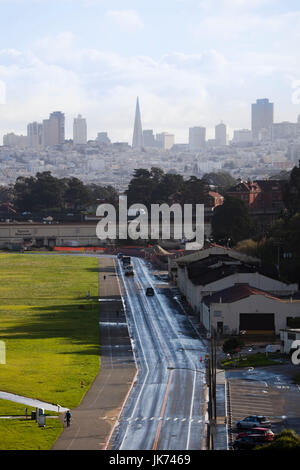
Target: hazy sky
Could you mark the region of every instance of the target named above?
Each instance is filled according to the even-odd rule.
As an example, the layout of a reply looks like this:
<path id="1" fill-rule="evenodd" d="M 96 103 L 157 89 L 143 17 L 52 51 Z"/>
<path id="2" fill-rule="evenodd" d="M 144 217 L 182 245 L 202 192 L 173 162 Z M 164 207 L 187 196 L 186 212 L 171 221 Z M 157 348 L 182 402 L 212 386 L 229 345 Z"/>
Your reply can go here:
<path id="1" fill-rule="evenodd" d="M 65 111 L 67 136 L 71 138 L 73 118 L 79 113 L 87 118 L 89 138 L 95 138 L 98 131 L 107 131 L 113 140 L 131 141 L 136 97 L 140 97 L 143 129 L 153 128 L 155 132 L 167 131 L 174 132 L 178 143 L 187 141 L 188 127 L 203 125 L 210 129 L 222 120 L 231 128 L 250 128 L 250 105 L 258 98 L 268 98 L 275 103 L 275 121 L 296 120 L 300 110 L 300 99 L 294 99 L 300 86 L 300 7 L 298 0 L 0 0 L 0 79 L 6 85 L 6 101 L 0 105 L 0 142 L 5 132 L 26 133 L 26 123 L 47 118 L 50 112 L 57 110 Z"/>

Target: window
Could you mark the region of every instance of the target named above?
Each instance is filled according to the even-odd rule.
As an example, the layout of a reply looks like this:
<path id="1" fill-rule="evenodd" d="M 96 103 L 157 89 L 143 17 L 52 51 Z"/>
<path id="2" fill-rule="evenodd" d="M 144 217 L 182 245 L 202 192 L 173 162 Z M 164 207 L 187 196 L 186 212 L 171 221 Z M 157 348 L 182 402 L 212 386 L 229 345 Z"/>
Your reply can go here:
<path id="1" fill-rule="evenodd" d="M 296 334 L 294 333 L 288 333 L 288 340 L 294 340 L 292 341 L 296 340 Z"/>

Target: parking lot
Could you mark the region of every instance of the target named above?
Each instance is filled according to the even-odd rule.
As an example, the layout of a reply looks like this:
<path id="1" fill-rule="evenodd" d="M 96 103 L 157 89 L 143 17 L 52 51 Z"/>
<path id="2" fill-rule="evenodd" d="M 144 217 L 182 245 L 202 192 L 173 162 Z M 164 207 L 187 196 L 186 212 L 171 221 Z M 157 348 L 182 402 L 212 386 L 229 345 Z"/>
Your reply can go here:
<path id="1" fill-rule="evenodd" d="M 233 442 L 237 433 L 235 427 L 235 423 L 239 420 L 251 415 L 262 415 L 268 417 L 272 424 L 272 432 L 277 433 L 284 429 L 293 429 L 300 435 L 300 387 L 292 383 L 289 377 L 278 373 L 277 366 L 275 369 L 269 368 L 261 369 L 255 374 L 245 371 L 236 371 L 227 373 L 227 383 L 228 401 L 230 414 L 229 419 L 229 443 Z"/>

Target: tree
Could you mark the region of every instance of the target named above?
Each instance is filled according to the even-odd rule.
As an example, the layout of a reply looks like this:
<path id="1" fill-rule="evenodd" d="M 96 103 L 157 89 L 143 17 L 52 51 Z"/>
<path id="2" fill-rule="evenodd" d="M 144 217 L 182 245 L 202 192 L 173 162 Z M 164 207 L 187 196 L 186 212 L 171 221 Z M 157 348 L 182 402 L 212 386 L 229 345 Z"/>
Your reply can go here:
<path id="1" fill-rule="evenodd" d="M 213 172 L 206 174 L 205 174 L 203 178 L 211 185 L 216 186 L 219 193 L 223 195 L 225 195 L 226 191 L 235 184 L 235 179 L 229 174 L 231 173 L 226 172 L 222 171 L 224 172 L 219 172 L 215 173 Z"/>
<path id="2" fill-rule="evenodd" d="M 126 192 L 128 199 L 128 204 L 130 205 L 139 203 L 145 205 L 149 210 L 153 200 L 153 192 L 159 183 L 162 176 L 162 170 L 152 168 L 150 173 L 147 169 L 136 169 L 132 179 L 129 184 L 128 189 Z"/>
<path id="3" fill-rule="evenodd" d="M 279 434 L 275 436 L 273 441 L 265 445 L 257 446 L 254 450 L 264 451 L 285 450 L 300 450 L 300 436 L 296 434 L 295 430 L 284 430 Z"/>
<path id="4" fill-rule="evenodd" d="M 204 204 L 206 195 L 209 190 L 209 185 L 205 179 L 200 179 L 192 175 L 186 182 L 185 180 L 182 192 L 181 199 L 182 204 Z"/>
<path id="5" fill-rule="evenodd" d="M 214 211 L 214 215 L 212 221 L 212 228 L 213 236 L 215 241 L 221 241 L 225 243 L 230 239 L 232 244 L 235 244 L 244 239 L 249 239 L 253 231 L 253 224 L 251 221 L 247 207 L 244 202 L 234 197 L 226 196 L 223 205 L 217 206 Z"/>
<path id="6" fill-rule="evenodd" d="M 111 185 L 107 185 L 103 186 L 95 184 L 91 184 L 87 186 L 92 195 L 92 199 L 95 204 L 102 203 L 106 203 L 114 205 L 112 206 L 117 206 L 118 202 L 119 195 L 115 188 Z"/>
<path id="7" fill-rule="evenodd" d="M 237 348 L 240 348 L 244 346 L 244 342 L 238 337 L 231 337 L 224 342 L 223 347 L 223 352 L 226 354 L 233 354 L 237 352 Z"/>
<path id="8" fill-rule="evenodd" d="M 76 210 L 84 208 L 88 206 L 92 202 L 93 198 L 92 193 L 88 187 L 84 185 L 82 181 L 74 177 L 65 180 L 65 184 L 66 188 L 64 194 L 64 203 L 70 207 Z"/>
<path id="9" fill-rule="evenodd" d="M 284 185 L 283 192 L 283 199 L 286 207 L 290 215 L 293 215 L 300 211 L 300 168 L 294 167 L 292 171 L 288 182 Z"/>
<path id="10" fill-rule="evenodd" d="M 42 173 L 37 173 L 35 177 L 18 177 L 14 188 L 16 200 L 16 206 L 21 210 L 28 210 L 30 211 L 54 208 L 63 208 L 63 197 L 65 190 L 65 184 L 63 181 L 56 178 L 51 175 L 51 172 L 44 172 Z"/>

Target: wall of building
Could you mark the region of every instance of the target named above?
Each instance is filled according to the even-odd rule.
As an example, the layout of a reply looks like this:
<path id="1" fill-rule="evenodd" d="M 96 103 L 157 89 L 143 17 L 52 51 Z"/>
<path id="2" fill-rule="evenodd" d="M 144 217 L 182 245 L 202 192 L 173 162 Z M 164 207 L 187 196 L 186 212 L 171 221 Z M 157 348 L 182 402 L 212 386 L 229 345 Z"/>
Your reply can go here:
<path id="1" fill-rule="evenodd" d="M 268 298 L 262 295 L 253 295 L 233 303 L 214 303 L 210 304 L 210 310 L 203 302 L 200 320 L 204 325 L 209 325 L 209 309 L 210 311 L 210 323 L 217 329 L 217 322 L 223 321 L 224 327 L 224 333 L 233 334 L 239 334 L 240 318 L 240 314 L 258 314 L 263 313 L 274 314 L 275 318 L 275 333 L 279 334 L 280 330 L 287 327 L 287 317 L 300 317 L 300 301 L 288 302 L 289 301 L 284 302 Z"/>

